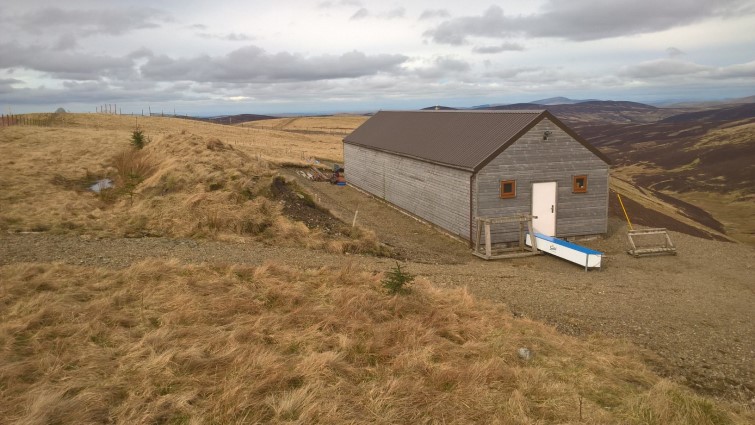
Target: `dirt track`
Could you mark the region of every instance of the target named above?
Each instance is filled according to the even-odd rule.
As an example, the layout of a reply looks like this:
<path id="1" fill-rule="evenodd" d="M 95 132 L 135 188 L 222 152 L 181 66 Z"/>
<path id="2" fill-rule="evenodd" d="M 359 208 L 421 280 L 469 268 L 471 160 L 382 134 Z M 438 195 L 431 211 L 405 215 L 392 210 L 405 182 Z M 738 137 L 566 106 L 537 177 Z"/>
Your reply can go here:
<path id="1" fill-rule="evenodd" d="M 349 187 L 344 188 L 299 180 L 319 201 L 350 224 L 358 205 L 357 223 L 373 230 L 401 256 L 407 259 L 409 272 L 424 276 L 440 286 L 467 286 L 471 292 L 481 297 L 506 303 L 513 313 L 547 321 L 563 332 L 578 335 L 597 333 L 630 340 L 649 349 L 648 360 L 657 371 L 705 393 L 750 402 L 755 395 L 755 309 L 755 281 L 752 277 L 755 250 L 742 245 L 704 240 L 676 233 L 672 235 L 679 249 L 679 256 L 635 259 L 625 254 L 621 222 L 613 221 L 607 238 L 583 243 L 608 254 L 604 271 L 585 272 L 579 267 L 548 256 L 506 261 L 486 262 L 471 256 L 464 245 Z M 0 265 L 18 262 L 61 262 L 91 266 L 123 267 L 145 258 L 174 258 L 191 263 L 207 262 L 260 264 L 266 261 L 284 262 L 300 267 L 336 266 L 351 261 L 368 270 L 386 271 L 395 260 L 367 256 L 335 255 L 305 249 L 274 247 L 254 242 L 244 244 L 198 240 L 180 240 L 160 238 L 126 239 L 98 239 L 41 233 L 0 235 Z"/>

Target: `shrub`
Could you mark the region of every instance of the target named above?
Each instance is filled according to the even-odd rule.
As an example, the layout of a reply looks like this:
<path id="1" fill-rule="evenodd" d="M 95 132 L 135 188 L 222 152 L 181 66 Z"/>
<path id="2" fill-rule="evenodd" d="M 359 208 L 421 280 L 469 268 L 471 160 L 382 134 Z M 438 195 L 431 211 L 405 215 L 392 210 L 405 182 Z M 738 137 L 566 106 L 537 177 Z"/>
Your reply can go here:
<path id="1" fill-rule="evenodd" d="M 388 272 L 382 282 L 383 287 L 387 290 L 389 294 L 407 293 L 409 289 L 407 285 L 411 284 L 415 277 L 412 275 L 401 270 L 401 265 L 397 262 L 395 267 Z"/>
<path id="2" fill-rule="evenodd" d="M 146 142 L 145 136 L 144 135 L 143 130 L 136 128 L 132 133 L 131 139 L 131 143 L 133 147 L 139 150 L 143 148 Z"/>
<path id="3" fill-rule="evenodd" d="M 139 184 L 144 180 L 155 172 L 156 168 L 149 156 L 142 151 L 134 150 L 128 150 L 118 154 L 113 158 L 112 163 L 116 171 L 116 184 L 120 187 L 121 191 L 129 195 L 133 205 L 133 197 Z"/>

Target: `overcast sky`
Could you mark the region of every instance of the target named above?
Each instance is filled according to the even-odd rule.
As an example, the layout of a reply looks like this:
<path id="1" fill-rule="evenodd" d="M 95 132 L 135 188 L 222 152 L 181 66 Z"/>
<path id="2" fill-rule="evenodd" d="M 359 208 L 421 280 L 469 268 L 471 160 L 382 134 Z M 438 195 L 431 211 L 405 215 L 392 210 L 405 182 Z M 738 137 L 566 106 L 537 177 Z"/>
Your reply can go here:
<path id="1" fill-rule="evenodd" d="M 168 1 L 4 0 L 0 13 L 0 104 L 3 112 L 50 111 L 62 106 L 73 111 L 94 111 L 97 105 L 117 103 L 124 113 L 147 109 L 188 114 L 320 112 L 408 109 L 432 105 L 469 106 L 490 103 L 512 103 L 556 96 L 653 102 L 668 99 L 709 99 L 755 95 L 755 0 L 629 0 L 425 1 L 319 0 Z"/>

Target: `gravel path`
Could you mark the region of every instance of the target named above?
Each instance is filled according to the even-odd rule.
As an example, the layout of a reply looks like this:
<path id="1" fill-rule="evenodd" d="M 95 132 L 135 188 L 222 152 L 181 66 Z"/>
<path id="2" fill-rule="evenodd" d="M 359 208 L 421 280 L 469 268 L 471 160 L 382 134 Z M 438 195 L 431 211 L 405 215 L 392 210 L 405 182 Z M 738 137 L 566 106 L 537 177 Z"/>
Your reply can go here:
<path id="1" fill-rule="evenodd" d="M 671 234 L 679 250 L 679 256 L 636 259 L 625 254 L 623 227 L 614 219 L 607 238 L 583 243 L 608 254 L 603 271 L 585 272 L 579 267 L 550 256 L 487 262 L 472 256 L 466 246 L 351 188 L 338 188 L 325 184 L 300 182 L 336 215 L 350 222 L 357 207 L 359 224 L 372 229 L 406 259 L 408 271 L 427 278 L 440 287 L 465 286 L 477 296 L 507 304 L 513 313 L 549 322 L 563 332 L 580 336 L 596 333 L 629 340 L 649 350 L 648 361 L 655 370 L 704 393 L 752 403 L 755 393 L 755 280 L 753 276 L 755 250 L 748 246 L 704 240 L 676 233 Z M 77 265 L 120 268 L 147 258 L 174 258 L 187 263 L 239 263 L 255 265 L 273 261 L 304 268 L 342 265 L 348 262 L 375 272 L 388 270 L 394 263 L 392 259 L 355 255 L 336 255 L 299 248 L 276 247 L 252 241 L 245 243 L 159 238 L 123 239 L 97 239 L 84 236 L 32 233 L 0 235 L 0 266 L 18 262 L 61 262 Z"/>

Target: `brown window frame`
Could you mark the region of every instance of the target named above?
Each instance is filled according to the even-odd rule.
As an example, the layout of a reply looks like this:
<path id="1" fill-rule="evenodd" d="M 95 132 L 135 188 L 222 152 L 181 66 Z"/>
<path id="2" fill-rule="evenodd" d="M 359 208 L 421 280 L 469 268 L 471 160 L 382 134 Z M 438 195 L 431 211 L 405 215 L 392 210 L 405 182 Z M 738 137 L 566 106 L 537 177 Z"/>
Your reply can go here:
<path id="1" fill-rule="evenodd" d="M 499 189 L 500 191 L 500 198 L 502 199 L 506 199 L 515 198 L 516 196 L 516 180 L 501 180 Z M 512 186 L 512 191 L 510 192 L 504 192 L 504 188 L 505 184 L 509 184 L 509 182 Z"/>
<path id="2" fill-rule="evenodd" d="M 588 190 L 588 176 L 586 175 L 574 175 L 572 181 L 573 193 L 586 193 Z M 577 183 L 579 179 L 583 179 L 584 183 L 582 187 L 579 187 Z"/>

